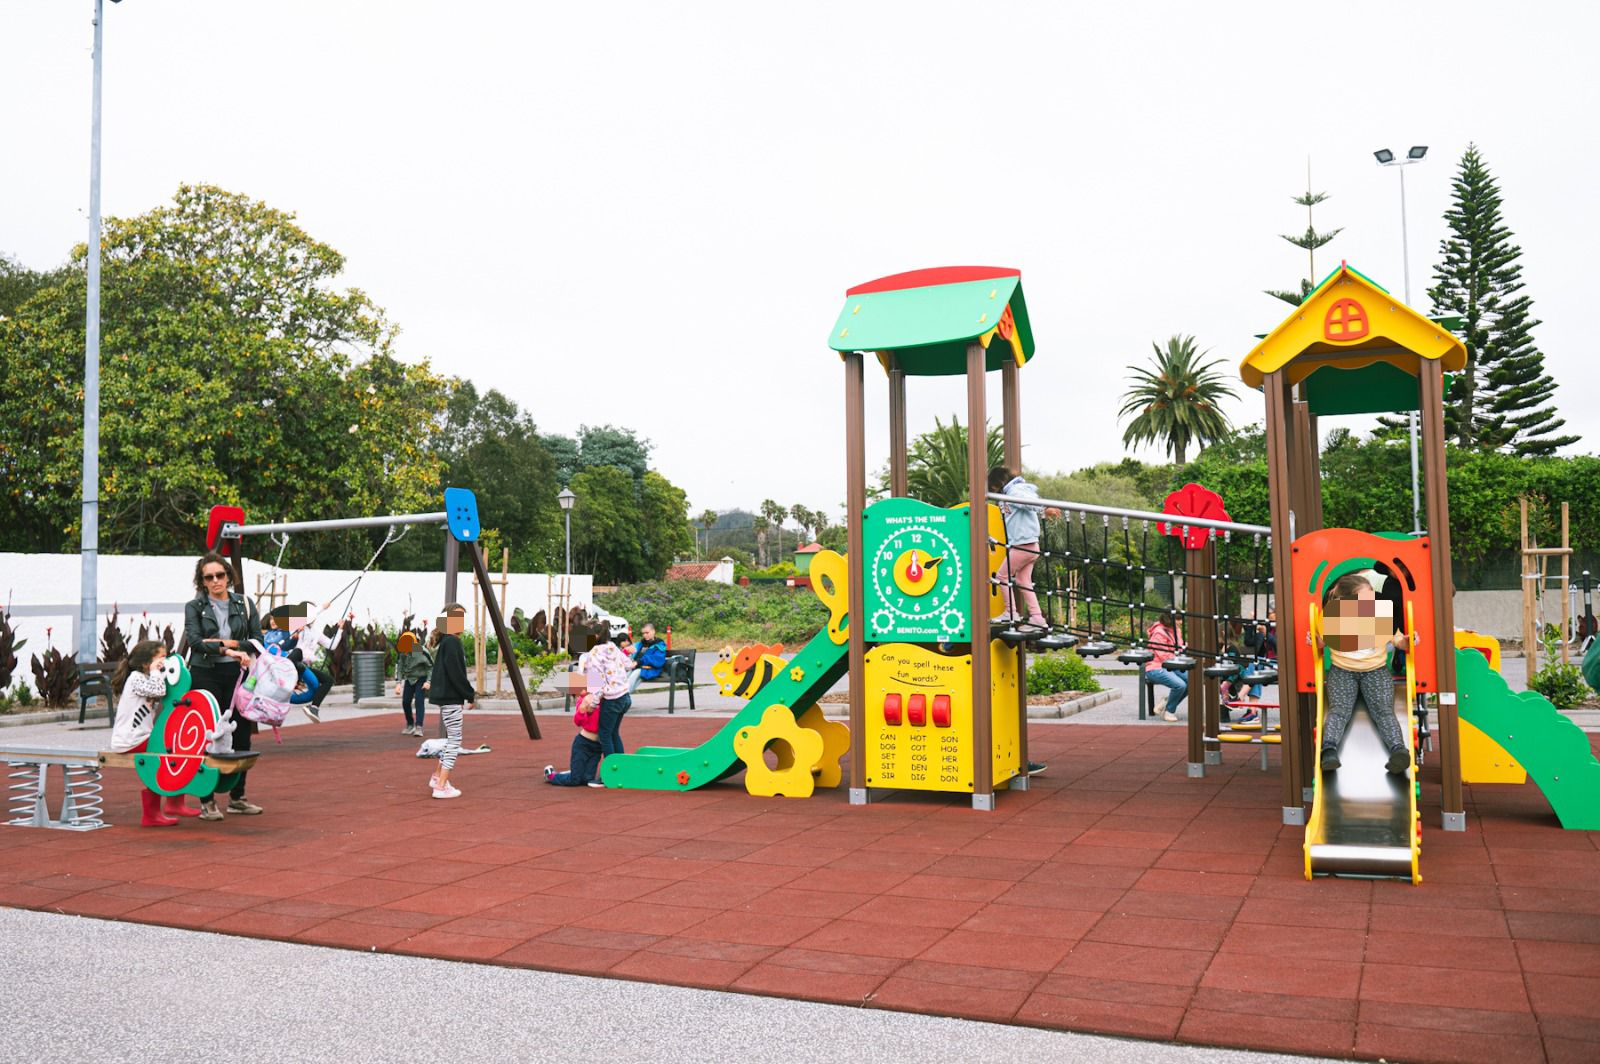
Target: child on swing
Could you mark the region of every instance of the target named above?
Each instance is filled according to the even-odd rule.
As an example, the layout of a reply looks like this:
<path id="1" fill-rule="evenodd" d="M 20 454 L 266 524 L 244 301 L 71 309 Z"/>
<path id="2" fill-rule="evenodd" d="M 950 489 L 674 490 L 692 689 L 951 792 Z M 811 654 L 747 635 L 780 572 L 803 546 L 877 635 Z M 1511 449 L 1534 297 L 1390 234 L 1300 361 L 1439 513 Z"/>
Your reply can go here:
<path id="1" fill-rule="evenodd" d="M 1403 775 L 1411 765 L 1411 751 L 1393 710 L 1394 680 L 1388 668 L 1389 648 L 1409 649 L 1411 636 L 1399 630 L 1380 641 L 1377 636 L 1392 627 L 1392 606 L 1377 602 L 1373 585 L 1361 574 L 1347 574 L 1336 581 L 1328 594 L 1325 610 L 1324 627 L 1332 663 L 1325 676 L 1326 702 L 1319 763 L 1325 773 L 1341 768 L 1339 750 L 1354 713 L 1355 698 L 1360 694 L 1389 754 L 1385 768 L 1390 774 Z M 1325 646 L 1322 638 L 1312 641 L 1315 652 L 1320 654 Z M 1385 612 L 1390 619 L 1384 623 Z"/>
<path id="2" fill-rule="evenodd" d="M 145 752 L 156 719 L 166 694 L 167 684 L 162 672 L 167 653 L 164 643 L 157 640 L 146 640 L 137 643 L 118 667 L 113 680 L 113 688 L 118 698 L 115 723 L 109 748 L 115 752 Z M 146 788 L 141 790 L 142 815 L 141 826 L 172 826 L 178 823 L 177 817 L 198 816 L 200 811 L 185 806 L 183 795 L 167 796 L 163 807 L 162 796 Z"/>

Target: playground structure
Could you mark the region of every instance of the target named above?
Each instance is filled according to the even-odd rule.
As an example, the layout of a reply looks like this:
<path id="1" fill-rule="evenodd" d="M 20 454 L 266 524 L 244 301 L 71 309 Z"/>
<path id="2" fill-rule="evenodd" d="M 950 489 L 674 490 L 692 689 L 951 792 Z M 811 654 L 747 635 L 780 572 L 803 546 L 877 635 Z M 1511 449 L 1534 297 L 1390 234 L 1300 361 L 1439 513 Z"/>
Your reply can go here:
<path id="1" fill-rule="evenodd" d="M 426 513 L 246 525 L 244 512 L 241 507 L 220 505 L 210 508 L 206 544 L 228 560 L 234 571 L 235 587 L 244 587 L 242 545 L 245 535 L 268 535 L 280 544 L 279 561 L 287 543 L 287 537 L 293 533 L 370 528 L 387 528 L 385 539 L 364 570 L 371 568 L 386 546 L 395 539 L 394 529 L 415 525 L 444 525 L 448 533 L 445 537 L 444 589 L 442 603 L 457 602 L 459 545 L 466 542 L 483 607 L 491 622 L 499 645 L 500 659 L 507 670 L 530 739 L 540 739 L 539 728 L 494 589 L 493 582 L 477 544 L 481 531 L 475 494 L 466 488 L 447 487 L 444 491 L 444 510 Z"/>

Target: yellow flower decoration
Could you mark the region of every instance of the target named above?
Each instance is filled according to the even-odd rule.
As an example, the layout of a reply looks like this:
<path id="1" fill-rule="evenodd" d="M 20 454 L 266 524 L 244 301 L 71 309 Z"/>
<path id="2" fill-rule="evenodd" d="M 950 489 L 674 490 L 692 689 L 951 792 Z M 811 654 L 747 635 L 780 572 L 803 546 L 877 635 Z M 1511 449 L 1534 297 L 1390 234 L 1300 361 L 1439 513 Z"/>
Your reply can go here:
<path id="1" fill-rule="evenodd" d="M 802 667 L 797 665 L 792 668 L 789 672 L 790 679 L 795 683 L 803 682 L 805 678 L 805 671 Z"/>

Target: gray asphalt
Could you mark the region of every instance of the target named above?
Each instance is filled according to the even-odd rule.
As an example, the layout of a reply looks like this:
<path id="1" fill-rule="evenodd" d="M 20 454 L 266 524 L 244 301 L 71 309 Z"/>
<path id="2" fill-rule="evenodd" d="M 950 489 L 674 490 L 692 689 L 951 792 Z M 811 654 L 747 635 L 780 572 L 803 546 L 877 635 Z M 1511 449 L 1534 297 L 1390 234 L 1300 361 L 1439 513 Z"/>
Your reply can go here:
<path id="1" fill-rule="evenodd" d="M 1114 1039 L 1018 1027 L 428 959 L 357 952 L 0 908 L 0 932 L 8 967 L 0 993 L 0 1060 L 58 1062 L 232 1061 L 493 1064 L 516 1061 L 651 1064 L 683 1060 L 753 1064 L 835 1058 L 864 1064 L 986 1059 L 1141 1064 L 1271 1064 L 1312 1059 Z"/>

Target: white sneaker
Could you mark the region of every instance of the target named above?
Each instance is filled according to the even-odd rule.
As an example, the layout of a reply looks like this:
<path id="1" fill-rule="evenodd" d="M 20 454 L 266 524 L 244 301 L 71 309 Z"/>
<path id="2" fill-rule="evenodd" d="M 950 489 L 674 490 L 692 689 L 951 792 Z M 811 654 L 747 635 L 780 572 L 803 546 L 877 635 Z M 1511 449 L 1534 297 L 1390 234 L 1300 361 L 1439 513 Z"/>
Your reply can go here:
<path id="1" fill-rule="evenodd" d="M 556 771 L 553 765 L 547 764 L 543 769 L 544 778 L 547 782 L 552 778 Z"/>
<path id="2" fill-rule="evenodd" d="M 414 734 L 414 727 L 411 725 L 407 725 L 402 730 L 400 734 L 403 736 L 410 736 Z"/>
<path id="3" fill-rule="evenodd" d="M 607 786 L 601 781 L 599 779 L 588 781 L 587 786 L 591 788 L 603 789 Z"/>
<path id="4" fill-rule="evenodd" d="M 461 796 L 461 791 L 451 784 L 447 783 L 443 788 L 434 788 L 431 796 L 435 799 L 453 799 Z"/>
<path id="5" fill-rule="evenodd" d="M 439 780 L 437 774 L 430 776 L 429 785 L 430 790 L 438 791 L 439 787 Z"/>
<path id="6" fill-rule="evenodd" d="M 321 724 L 320 708 L 310 702 L 301 704 L 301 708 L 305 715 L 312 721 Z"/>
<path id="7" fill-rule="evenodd" d="M 1164 711 L 1162 715 L 1163 720 L 1167 722 L 1176 722 L 1179 718 L 1174 712 L 1168 711 Z"/>

